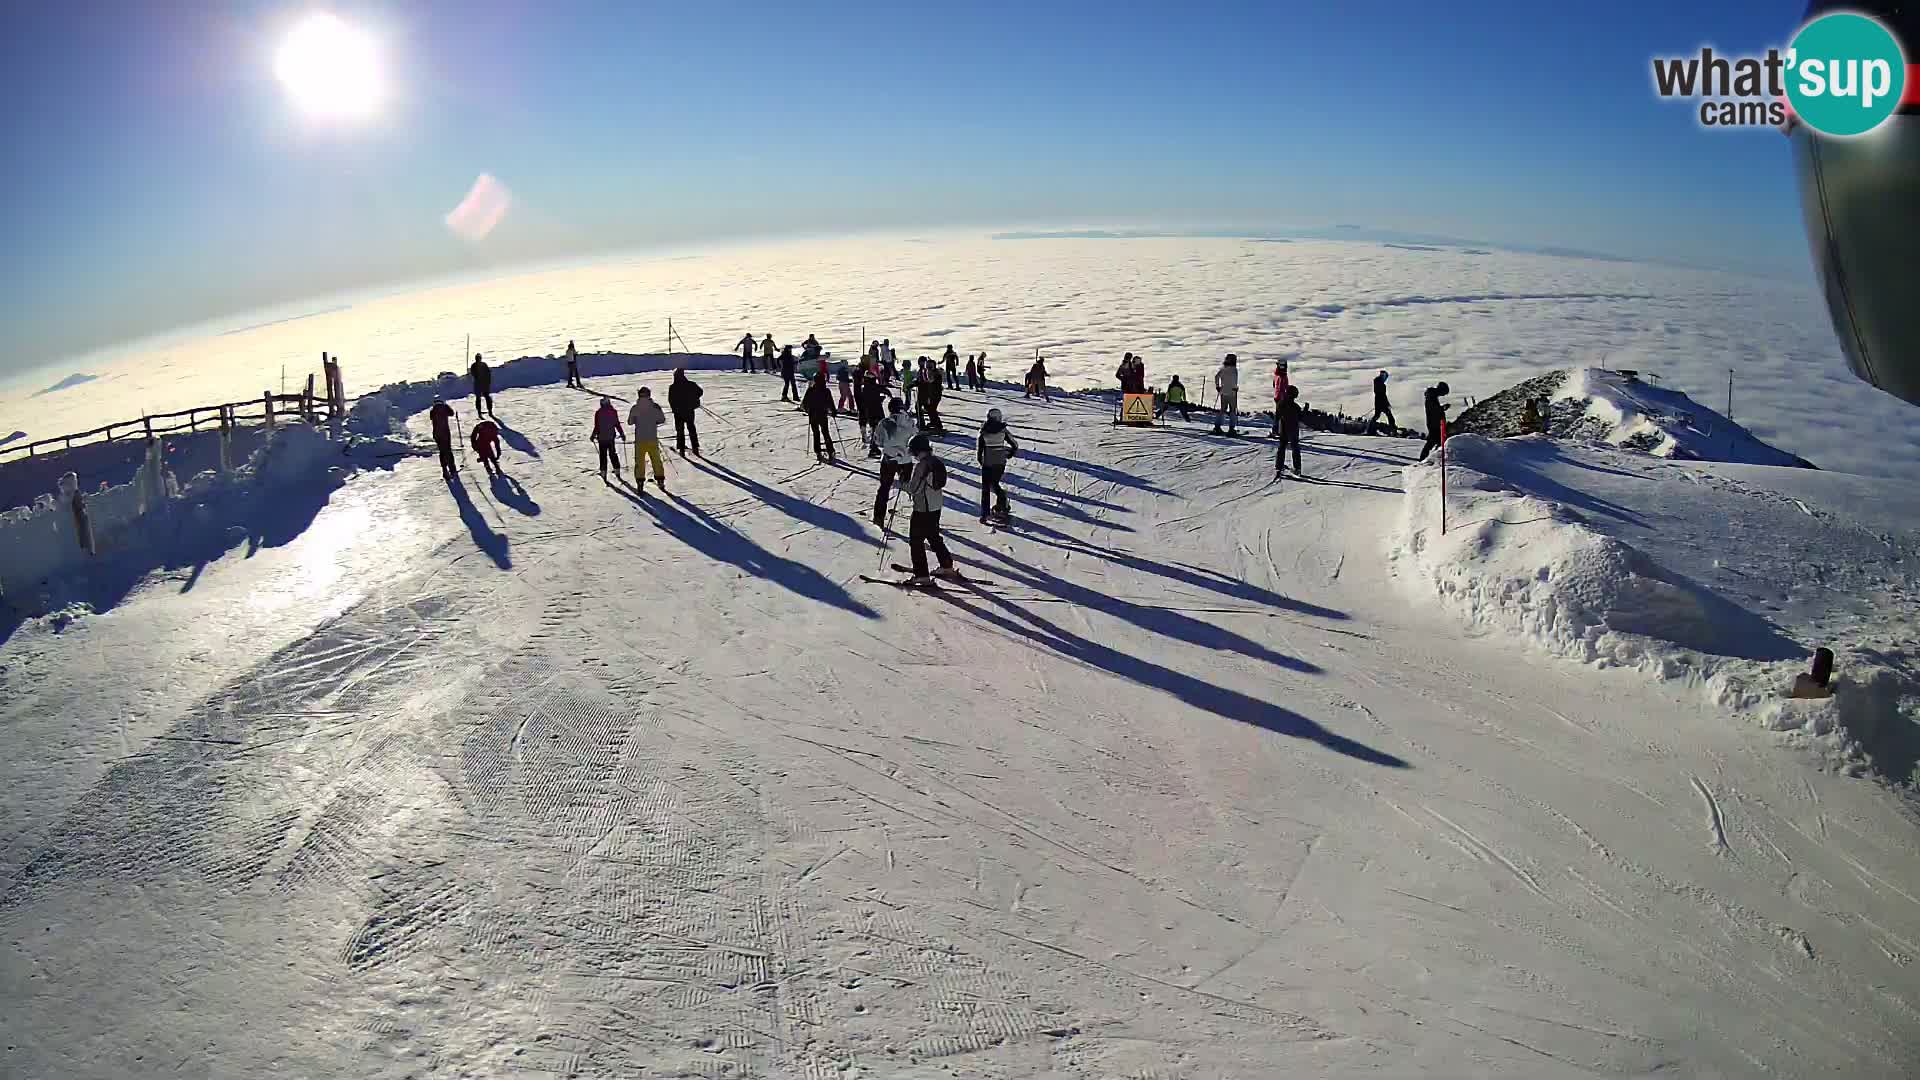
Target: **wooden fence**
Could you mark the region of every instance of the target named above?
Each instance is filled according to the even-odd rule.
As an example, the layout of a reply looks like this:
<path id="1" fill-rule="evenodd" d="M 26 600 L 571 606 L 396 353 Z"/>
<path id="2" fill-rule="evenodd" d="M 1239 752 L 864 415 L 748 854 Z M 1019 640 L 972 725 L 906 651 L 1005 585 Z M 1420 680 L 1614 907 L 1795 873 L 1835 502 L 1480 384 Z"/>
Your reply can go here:
<path id="1" fill-rule="evenodd" d="M 23 443 L 0 446 L 0 461 L 17 454 L 32 457 L 42 453 L 59 452 L 92 442 L 138 437 L 144 440 L 167 435 L 196 431 L 203 425 L 215 430 L 245 423 L 260 423 L 272 428 L 281 418 L 311 422 L 330 407 L 325 398 L 313 396 L 310 376 L 308 392 L 300 394 L 264 393 L 261 397 L 239 402 L 224 403 L 144 416 L 138 419 L 113 423 L 95 429 Z"/>

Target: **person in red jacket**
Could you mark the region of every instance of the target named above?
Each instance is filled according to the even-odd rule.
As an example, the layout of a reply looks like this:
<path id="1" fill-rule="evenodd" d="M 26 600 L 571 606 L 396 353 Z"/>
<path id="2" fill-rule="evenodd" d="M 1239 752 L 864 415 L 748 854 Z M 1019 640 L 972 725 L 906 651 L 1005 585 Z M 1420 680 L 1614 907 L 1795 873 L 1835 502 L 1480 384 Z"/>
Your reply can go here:
<path id="1" fill-rule="evenodd" d="M 620 474 L 621 465 L 615 442 L 616 438 L 623 441 L 626 437 L 617 411 L 609 398 L 603 397 L 594 417 L 592 438 L 599 446 L 599 470 L 604 482 L 607 478 L 610 463 L 615 476 Z"/>
<path id="2" fill-rule="evenodd" d="M 473 450 L 482 462 L 484 468 L 489 475 L 497 475 L 504 476 L 504 472 L 499 463 L 500 445 L 500 436 L 496 424 L 491 419 L 484 419 L 472 429 L 470 440 Z"/>
<path id="3" fill-rule="evenodd" d="M 1274 400 L 1275 404 L 1272 437 L 1281 438 L 1283 428 L 1282 421 L 1283 403 L 1287 400 L 1290 384 L 1287 361 L 1283 359 L 1276 362 L 1273 384 Z"/>

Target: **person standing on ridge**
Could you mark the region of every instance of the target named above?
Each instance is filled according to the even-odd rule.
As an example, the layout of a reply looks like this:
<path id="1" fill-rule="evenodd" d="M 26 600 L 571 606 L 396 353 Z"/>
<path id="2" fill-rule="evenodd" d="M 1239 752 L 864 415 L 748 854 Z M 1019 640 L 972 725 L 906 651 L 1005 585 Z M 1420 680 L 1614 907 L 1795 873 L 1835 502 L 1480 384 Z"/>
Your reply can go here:
<path id="1" fill-rule="evenodd" d="M 944 427 L 939 414 L 939 406 L 944 394 L 943 382 L 938 367 L 929 360 L 926 367 L 926 376 L 921 383 L 921 421 L 923 429 L 935 435 L 945 435 Z"/>
<path id="2" fill-rule="evenodd" d="M 1291 387 L 1287 361 L 1282 359 L 1276 362 L 1273 378 L 1274 402 L 1273 424 L 1271 433 L 1272 437 L 1279 438 L 1282 432 L 1281 414 L 1281 406 L 1287 397 L 1287 390 Z"/>
<path id="3" fill-rule="evenodd" d="M 666 418 L 657 402 L 652 399 L 650 387 L 639 388 L 635 402 L 629 411 L 628 420 L 632 428 L 636 491 L 644 493 L 646 464 L 651 459 L 655 479 L 663 493 L 667 490 L 666 477 L 659 439 L 659 430 Z M 669 399 L 671 404 L 673 392 L 670 388 Z"/>
<path id="4" fill-rule="evenodd" d="M 700 444 L 697 429 L 697 414 L 703 394 L 702 387 L 687 378 L 684 368 L 676 368 L 667 395 L 668 405 L 673 415 L 676 437 L 676 450 L 682 457 L 686 457 L 688 441 L 691 441 L 693 455 L 701 455 Z M 636 456 L 638 453 L 638 435 L 636 434 Z"/>
<path id="5" fill-rule="evenodd" d="M 939 562 L 938 577 L 950 579 L 959 579 L 953 559 L 940 534 L 940 518 L 947 472 L 943 462 L 933 453 L 930 441 L 924 434 L 917 434 L 909 444 L 909 452 L 914 462 L 907 484 L 908 493 L 913 502 L 909 538 L 913 574 L 912 583 L 923 585 L 932 583 L 928 572 L 927 548 L 931 547 Z"/>
<path id="6" fill-rule="evenodd" d="M 756 348 L 756 338 L 748 331 L 736 345 L 742 359 L 742 373 L 752 373 L 755 369 L 754 359 Z"/>
<path id="7" fill-rule="evenodd" d="M 802 395 L 795 381 L 797 362 L 793 352 L 793 346 L 789 344 L 784 346 L 780 355 L 780 369 L 783 380 L 781 401 L 799 400 Z"/>
<path id="8" fill-rule="evenodd" d="M 809 363 L 818 359 L 823 349 L 814 334 L 809 334 L 802 345 L 802 360 Z"/>
<path id="9" fill-rule="evenodd" d="M 454 458 L 451 428 L 453 411 L 443 398 L 436 398 L 429 412 L 433 436 L 444 477 L 451 478 L 457 475 L 457 466 Z"/>
<path id="10" fill-rule="evenodd" d="M 1290 385 L 1281 401 L 1276 404 L 1276 413 L 1279 418 L 1278 441 L 1275 460 L 1275 478 L 1279 479 L 1284 474 L 1284 458 L 1290 444 L 1292 449 L 1293 466 L 1296 477 L 1302 476 L 1300 453 L 1300 425 L 1304 408 L 1298 403 L 1299 387 Z"/>
<path id="11" fill-rule="evenodd" d="M 873 519 L 876 526 L 885 528 L 887 507 L 896 476 L 904 477 L 913 462 L 909 447 L 912 439 L 918 437 L 917 426 L 901 401 L 895 398 L 889 406 L 890 414 L 877 428 L 876 440 L 882 451 L 882 460 L 879 471 L 880 485 L 876 496 Z"/>
<path id="12" fill-rule="evenodd" d="M 769 374 L 773 374 L 776 369 L 775 365 L 776 347 L 773 339 L 770 333 L 765 335 L 760 344 L 760 349 L 764 370 Z"/>
<path id="13" fill-rule="evenodd" d="M 1018 453 L 1018 445 L 1003 421 L 1001 409 L 991 408 L 976 440 L 976 458 L 981 467 L 981 519 L 982 524 L 1007 523 L 1010 518 L 1009 502 L 1003 483 L 1007 462 Z M 994 501 L 990 510 L 990 495 Z"/>
<path id="14" fill-rule="evenodd" d="M 493 420 L 483 418 L 473 429 L 470 435 L 470 443 L 477 457 L 482 461 L 484 470 L 491 476 L 498 475 L 503 476 L 505 471 L 499 466 L 500 438 L 497 426 Z"/>
<path id="15" fill-rule="evenodd" d="M 1126 352 L 1116 371 L 1116 380 L 1123 395 L 1128 392 L 1131 384 L 1131 377 L 1133 358 L 1132 352 Z"/>
<path id="16" fill-rule="evenodd" d="M 950 343 L 946 348 L 943 359 L 946 375 L 946 389 L 960 389 L 958 369 L 959 365 L 958 354 Z"/>
<path id="17" fill-rule="evenodd" d="M 914 405 L 914 390 L 919 378 L 918 365 L 914 363 L 909 363 L 901 370 L 902 392 L 902 401 L 911 410 Z"/>
<path id="18" fill-rule="evenodd" d="M 979 391 L 977 366 L 973 354 L 969 354 L 965 367 L 965 380 L 968 391 Z"/>
<path id="19" fill-rule="evenodd" d="M 565 354 L 567 369 L 567 387 L 584 389 L 578 366 L 578 356 L 574 341 L 569 340 Z"/>
<path id="20" fill-rule="evenodd" d="M 1373 412 L 1365 433 L 1372 436 L 1376 433 L 1377 423 L 1383 413 L 1386 417 L 1389 431 L 1396 429 L 1397 425 L 1387 394 L 1388 372 L 1384 369 L 1379 371 L 1372 381 L 1373 391 Z"/>
<path id="21" fill-rule="evenodd" d="M 470 372 L 476 404 L 476 413 L 480 415 L 495 415 L 491 392 L 491 383 L 492 373 L 490 367 L 484 361 L 480 353 L 475 353 Z"/>
<path id="22" fill-rule="evenodd" d="M 831 462 L 837 457 L 829 426 L 829 417 L 839 414 L 824 378 L 816 377 L 811 382 L 808 390 L 802 400 L 802 409 L 807 414 L 816 458 Z"/>
<path id="23" fill-rule="evenodd" d="M 1027 376 L 1027 397 L 1037 396 L 1050 403 L 1050 390 L 1047 384 L 1048 373 L 1045 367 L 1044 357 L 1037 357 Z"/>
<path id="24" fill-rule="evenodd" d="M 1450 388 L 1444 380 L 1424 392 L 1427 433 L 1425 442 L 1418 460 L 1424 460 L 1435 447 L 1442 444 L 1446 413 L 1451 405 L 1440 400 L 1450 393 Z"/>
<path id="25" fill-rule="evenodd" d="M 1237 434 L 1237 393 L 1238 385 L 1237 356 L 1229 352 L 1214 377 L 1215 386 L 1220 402 L 1220 414 L 1225 417 L 1228 425 L 1227 434 Z M 1213 430 L 1213 434 L 1221 434 L 1220 418 L 1218 415 Z"/>
<path id="26" fill-rule="evenodd" d="M 610 398 L 603 396 L 593 419 L 593 429 L 591 437 L 598 445 L 599 469 L 602 479 L 606 480 L 610 463 L 615 476 L 619 475 L 621 467 L 615 443 L 616 437 L 623 440 L 626 436 L 618 414 Z"/>
<path id="27" fill-rule="evenodd" d="M 988 390 L 987 359 L 987 353 L 983 351 L 977 356 L 977 367 L 980 391 L 984 392 Z"/>
<path id="28" fill-rule="evenodd" d="M 1159 412 L 1162 416 L 1168 408 L 1179 408 L 1183 422 L 1190 419 L 1190 406 L 1185 388 L 1178 375 L 1173 375 L 1169 383 Z"/>
<path id="29" fill-rule="evenodd" d="M 835 373 L 838 389 L 838 397 L 836 403 L 837 410 L 843 412 L 854 411 L 855 406 L 850 367 L 847 361 L 843 359 L 836 363 Z"/>

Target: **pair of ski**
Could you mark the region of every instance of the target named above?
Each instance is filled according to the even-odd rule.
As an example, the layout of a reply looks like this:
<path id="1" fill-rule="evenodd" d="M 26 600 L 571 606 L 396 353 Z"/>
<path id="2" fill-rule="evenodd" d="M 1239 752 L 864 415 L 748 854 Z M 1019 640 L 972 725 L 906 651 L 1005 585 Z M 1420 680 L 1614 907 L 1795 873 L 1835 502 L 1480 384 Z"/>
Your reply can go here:
<path id="1" fill-rule="evenodd" d="M 860 579 L 870 583 L 890 585 L 902 589 L 940 590 L 942 581 L 973 589 L 987 588 L 991 583 L 984 579 L 961 575 L 956 571 L 954 575 L 945 578 L 933 577 L 922 579 L 910 576 L 903 579 L 882 578 L 862 574 Z M 914 575 L 914 568 L 905 564 L 890 564 L 890 568 L 896 572 L 910 575 Z"/>

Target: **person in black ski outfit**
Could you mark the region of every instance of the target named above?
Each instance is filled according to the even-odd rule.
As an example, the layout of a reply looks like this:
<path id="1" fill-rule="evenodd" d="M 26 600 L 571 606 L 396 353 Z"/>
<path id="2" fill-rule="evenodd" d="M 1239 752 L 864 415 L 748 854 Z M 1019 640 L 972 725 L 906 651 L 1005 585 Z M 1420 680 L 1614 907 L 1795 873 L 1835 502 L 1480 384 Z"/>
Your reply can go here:
<path id="1" fill-rule="evenodd" d="M 943 358 L 946 376 L 946 389 L 959 389 L 960 383 L 958 370 L 959 366 L 958 354 L 950 343 L 946 348 Z"/>
<path id="2" fill-rule="evenodd" d="M 932 549 L 940 564 L 937 577 L 958 578 L 953 559 L 940 534 L 940 518 L 947 469 L 932 450 L 930 440 L 923 434 L 914 436 L 908 447 L 915 462 L 906 487 L 913 501 L 909 538 L 914 582 L 925 584 L 929 579 L 927 549 Z"/>
<path id="3" fill-rule="evenodd" d="M 1284 474 L 1284 463 L 1286 450 L 1291 444 L 1295 476 L 1302 476 L 1300 453 L 1300 427 L 1303 409 L 1298 400 L 1299 391 L 1297 386 L 1289 385 L 1282 400 L 1277 404 L 1279 434 L 1275 462 L 1277 479 Z"/>
<path id="4" fill-rule="evenodd" d="M 755 369 L 755 356 L 757 344 L 756 340 L 752 334 L 748 331 L 736 345 L 742 359 L 742 373 L 752 373 Z"/>
<path id="5" fill-rule="evenodd" d="M 795 376 L 797 361 L 793 353 L 793 346 L 789 344 L 784 346 L 779 358 L 783 381 L 781 401 L 799 400 L 803 395 L 795 383 Z"/>
<path id="6" fill-rule="evenodd" d="M 980 506 L 982 523 L 989 523 L 996 518 L 1003 523 L 1010 518 L 1009 502 L 1003 483 L 1007 462 L 1018 453 L 1018 444 L 1005 425 L 1000 408 L 991 408 L 981 428 L 976 443 L 976 458 L 981 467 L 981 495 Z"/>
<path id="7" fill-rule="evenodd" d="M 697 456 L 701 454 L 697 425 L 697 414 L 703 393 L 702 387 L 687 378 L 684 368 L 677 368 L 667 394 L 669 408 L 675 422 L 676 451 L 683 457 L 687 454 L 687 444 L 691 440 L 692 452 Z M 750 335 L 745 340 L 750 345 L 752 340 Z"/>
<path id="8" fill-rule="evenodd" d="M 940 371 L 930 363 L 927 370 L 927 378 L 921 389 L 919 402 L 922 428 L 935 435 L 944 435 L 944 427 L 939 414 L 939 408 L 944 392 Z"/>
<path id="9" fill-rule="evenodd" d="M 1442 432 L 1446 419 L 1446 410 L 1451 407 L 1440 399 L 1451 392 L 1448 384 L 1444 380 L 1424 392 L 1427 430 L 1426 440 L 1418 460 L 1424 460 L 1433 449 L 1443 442 Z"/>
<path id="10" fill-rule="evenodd" d="M 483 415 L 494 415 L 491 391 L 491 369 L 484 361 L 480 353 L 475 353 L 470 370 L 476 404 L 476 413 Z"/>
<path id="11" fill-rule="evenodd" d="M 454 458 L 451 427 L 454 412 L 444 400 L 437 397 L 429 412 L 433 435 L 444 477 L 453 478 L 457 473 L 457 466 Z"/>
<path id="12" fill-rule="evenodd" d="M 1373 389 L 1373 414 L 1368 423 L 1366 434 L 1375 435 L 1377 422 L 1381 415 L 1385 414 L 1389 431 L 1398 427 L 1387 395 L 1386 386 L 1389 372 L 1381 369 L 1372 381 Z"/>
<path id="13" fill-rule="evenodd" d="M 855 396 L 858 420 L 863 445 L 867 446 L 869 458 L 880 456 L 877 434 L 884 412 L 886 398 L 877 378 L 863 369 Z"/>
<path id="14" fill-rule="evenodd" d="M 822 348 L 815 335 L 809 334 L 802 346 L 802 361 L 809 363 L 817 361 L 821 354 Z"/>
<path id="15" fill-rule="evenodd" d="M 570 340 L 567 347 L 565 356 L 567 364 L 567 387 L 572 388 L 579 388 L 584 389 L 578 366 L 578 356 L 574 341 Z"/>
<path id="16" fill-rule="evenodd" d="M 829 427 L 829 416 L 838 416 L 832 394 L 824 379 L 815 377 L 802 400 L 802 407 L 807 414 L 812 435 L 813 448 L 817 458 L 821 457 L 823 442 L 825 460 L 833 461 L 836 454 Z"/>

